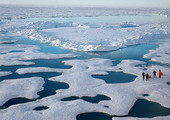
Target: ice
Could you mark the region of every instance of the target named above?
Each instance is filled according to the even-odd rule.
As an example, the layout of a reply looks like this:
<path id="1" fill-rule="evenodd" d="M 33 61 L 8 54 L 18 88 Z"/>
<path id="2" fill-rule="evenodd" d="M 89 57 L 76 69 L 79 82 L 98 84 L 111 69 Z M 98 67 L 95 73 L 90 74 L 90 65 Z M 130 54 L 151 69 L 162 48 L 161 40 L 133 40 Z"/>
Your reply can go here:
<path id="1" fill-rule="evenodd" d="M 161 16 L 169 17 L 170 16 L 169 9 L 148 8 L 117 8 L 99 7 L 58 7 L 60 6 L 55 7 L 49 6 L 51 7 L 29 6 L 13 6 L 1 5 L 0 8 L 0 18 L 10 20 L 14 18 L 24 19 L 27 18 L 39 18 L 58 17 L 66 17 L 89 16 L 87 17 L 96 16 L 112 16 L 127 15 L 152 14 L 157 14 Z"/>
<path id="2" fill-rule="evenodd" d="M 57 94 L 52 96 L 47 97 L 36 101 L 23 104 L 14 105 L 4 110 L 1 110 L 0 113 L 1 117 L 7 119 L 11 118 L 14 119 L 24 119 L 26 120 L 35 118 L 39 120 L 40 119 L 44 120 L 49 118 L 52 120 L 58 119 L 67 120 L 75 120 L 77 115 L 81 113 L 90 112 L 94 112 L 94 111 L 107 113 L 111 115 L 127 115 L 129 111 L 134 104 L 137 99 L 140 98 L 146 99 L 151 101 L 160 103 L 162 106 L 170 108 L 169 100 L 170 96 L 169 90 L 169 86 L 166 82 L 170 82 L 170 74 L 169 76 L 170 69 L 163 66 L 146 66 L 145 62 L 137 60 L 124 60 L 116 66 L 111 66 L 113 65 L 112 60 L 106 59 L 96 58 L 91 59 L 77 60 L 76 59 L 72 60 L 62 61 L 67 65 L 72 65 L 73 67 L 69 69 L 62 70 L 62 75 L 50 78 L 49 80 L 60 82 L 65 82 L 69 84 L 69 88 L 67 89 L 57 90 Z M 91 76 L 94 75 L 107 75 L 107 71 L 121 71 L 139 76 L 133 82 L 117 84 L 108 84 L 103 81 L 105 80 L 96 79 Z M 61 101 L 62 98 L 73 96 L 80 96 L 78 97 L 86 96 L 90 96 L 92 97 L 98 94 L 102 94 L 107 96 L 111 98 L 111 100 L 104 101 L 100 101 L 98 104 L 94 104 L 84 101 L 80 99 L 72 101 Z M 148 81 L 143 80 L 141 74 L 143 71 L 152 75 L 152 71 L 160 69 L 163 71 L 163 75 L 161 79 L 157 77 L 156 78 L 152 78 Z M 20 69 L 20 73 L 30 73 L 31 69 L 35 72 L 43 72 L 43 70 L 38 68 L 33 68 L 25 69 Z M 50 108 L 42 111 L 34 111 L 33 109 L 40 106 L 46 106 Z M 157 117 L 152 119 L 159 119 L 157 118 L 165 119 L 169 118 L 169 116 L 163 116 Z M 44 72 L 47 72 L 52 69 L 48 68 L 44 68 Z M 126 117 L 124 118 L 114 118 L 117 119 L 131 119 Z M 147 94 L 150 96 L 143 96 L 143 94 Z M 105 106 L 109 106 L 109 108 L 103 107 Z"/>
<path id="3" fill-rule="evenodd" d="M 69 49 L 81 51 L 105 51 L 114 50 L 131 45 L 146 43 L 149 43 L 153 41 L 160 39 L 169 38 L 170 32 L 170 26 L 168 18 L 164 17 L 165 20 L 161 21 L 161 17 L 164 16 L 169 15 L 169 9 L 118 9 L 100 8 L 102 9 L 96 8 L 64 8 L 56 12 L 59 8 L 43 8 L 45 9 L 40 8 L 24 7 L 20 7 L 23 13 L 18 12 L 17 6 L 13 8 L 6 6 L 1 8 L 2 12 L 8 12 L 13 10 L 12 14 L 8 14 L 8 17 L 12 18 L 16 16 L 18 18 L 25 18 L 30 17 L 34 18 L 35 16 L 38 17 L 46 17 L 55 16 L 53 21 L 52 17 L 49 21 L 47 18 L 41 19 L 39 21 L 35 19 L 17 20 L 15 19 L 11 21 L 5 20 L 1 22 L 0 30 L 5 31 L 9 31 L 14 34 L 21 35 L 34 39 L 39 40 L 43 43 L 48 43 L 51 45 L 59 47 L 66 49 Z M 151 16 L 150 22 L 140 22 L 136 23 L 137 19 L 130 22 L 126 21 L 122 23 L 116 22 L 111 22 L 107 23 L 101 22 L 98 23 L 93 20 L 91 22 L 82 21 L 87 19 L 83 16 L 91 16 L 89 19 L 91 19 L 95 16 L 102 16 L 102 15 L 107 17 L 111 16 L 126 15 L 126 16 L 131 15 L 135 16 L 136 15 L 140 15 Z M 151 17 L 155 15 L 160 15 L 160 20 L 154 22 L 154 18 Z M 32 13 L 33 9 L 35 13 L 28 15 L 25 9 Z M 74 17 L 80 17 L 80 21 L 76 21 Z M 6 14 L 2 14 L 0 17 L 5 18 Z M 55 13 L 57 15 L 51 15 Z M 46 12 L 49 10 L 51 12 Z M 6 11 L 7 8 L 9 11 Z"/>
<path id="4" fill-rule="evenodd" d="M 164 43 L 160 44 L 159 48 L 158 48 L 155 50 L 150 50 L 150 53 L 144 55 L 145 58 L 151 58 L 152 62 L 153 61 L 159 62 L 166 63 L 170 64 L 170 51 L 169 53 L 170 49 L 169 45 L 170 45 L 169 39 Z"/>
<path id="5" fill-rule="evenodd" d="M 17 72 L 19 74 L 23 74 L 36 73 L 49 72 L 61 72 L 64 70 L 52 68 L 44 67 L 30 67 L 28 68 L 23 68 L 17 69 L 16 73 Z"/>
<path id="6" fill-rule="evenodd" d="M 12 44 L 16 42 L 17 42 L 17 40 L 5 41 L 0 40 L 0 44 Z"/>
<path id="7" fill-rule="evenodd" d="M 12 74 L 12 72 L 8 71 L 1 71 L 1 68 L 0 70 L 0 77 L 5 76 Z"/>
<path id="8" fill-rule="evenodd" d="M 133 22 L 129 22 L 113 24 L 107 25 L 109 24 L 103 23 L 97 24 L 87 23 L 83 23 L 67 22 L 61 23 L 53 21 L 43 22 L 45 21 L 31 22 L 24 22 L 22 23 L 22 21 L 16 22 L 13 21 L 12 23 L 6 22 L 3 24 L 1 29 L 5 30 L 9 30 L 12 33 L 14 33 L 18 35 L 22 35 L 28 37 L 32 39 L 40 40 L 43 43 L 48 43 L 51 45 L 59 47 L 66 49 L 69 49 L 81 51 L 105 51 L 114 50 L 131 45 L 146 43 L 149 43 L 155 41 L 157 44 L 157 39 L 162 38 L 160 39 L 168 38 L 170 33 L 169 32 L 170 26 L 169 21 L 157 23 L 145 23 L 137 24 Z"/>
<path id="9" fill-rule="evenodd" d="M 4 66 L 21 65 L 31 65 L 35 63 L 26 61 L 27 60 L 44 59 L 56 59 L 67 58 L 71 58 L 76 57 L 76 55 L 70 54 L 51 54 L 39 52 L 40 48 L 38 46 L 30 45 L 0 45 L 0 53 L 4 53 L 2 54 L 0 54 L 0 66 L 4 65 Z M 20 52 L 11 52 L 13 51 L 22 51 Z"/>
<path id="10" fill-rule="evenodd" d="M 23 97 L 31 99 L 37 98 L 38 97 L 37 92 L 43 90 L 42 84 L 43 86 L 44 82 L 43 78 L 39 77 L 31 77 L 33 78 L 28 78 L 14 79 L 4 80 L 1 82 L 0 83 L 0 101 L 1 99 L 0 105 L 2 105 L 9 100 L 13 98 Z"/>
<path id="11" fill-rule="evenodd" d="M 30 67 L 20 68 L 15 71 L 19 74 L 39 73 L 44 72 L 58 72 L 63 73 L 59 76 L 48 78 L 49 81 L 63 82 L 69 84 L 69 89 L 58 89 L 55 95 L 50 96 L 27 103 L 13 105 L 5 109 L 0 109 L 0 116 L 5 120 L 14 120 L 18 119 L 29 120 L 31 119 L 44 120 L 48 119 L 53 120 L 59 119 L 64 120 L 76 120 L 76 116 L 79 114 L 89 112 L 101 112 L 113 115 L 127 115 L 137 99 L 147 99 L 147 100 L 159 103 L 164 107 L 170 108 L 170 89 L 167 83 L 170 82 L 170 68 L 165 66 L 160 66 L 156 65 L 148 66 L 145 62 L 137 60 L 123 60 L 115 66 L 113 66 L 113 61 L 108 59 L 96 58 L 90 59 L 75 59 L 63 61 L 65 65 L 70 65 L 73 67 L 69 69 L 60 69 L 45 67 Z M 152 60 L 167 63 L 169 63 L 169 54 L 168 40 L 170 33 L 170 26 L 168 18 L 170 14 L 169 9 L 132 9 L 100 8 L 51 8 L 47 7 L 41 8 L 37 7 L 19 7 L 1 6 L 0 9 L 0 31 L 7 31 L 16 35 L 20 35 L 28 37 L 32 39 L 40 40 L 41 42 L 67 49 L 70 49 L 82 51 L 103 51 L 114 50 L 131 45 L 147 43 L 153 43 L 158 44 L 161 46 L 155 50 L 150 51 L 145 57 L 149 57 Z M 0 55 L 0 66 L 27 65 L 35 64 L 28 60 L 43 59 L 73 58 L 77 55 L 69 54 L 49 54 L 40 52 L 40 48 L 38 46 L 30 45 L 15 45 L 3 44 L 6 37 L 1 34 Z M 4 80 L 0 83 L 0 105 L 13 98 L 22 97 L 33 99 L 38 97 L 37 93 L 43 89 L 44 80 L 40 77 L 33 77 L 31 78 L 27 78 Z M 73 17 L 79 17 L 88 16 L 89 19 L 95 16 L 136 15 L 152 15 L 154 14 L 167 17 L 167 21 L 142 23 L 131 22 L 115 23 L 95 23 L 75 21 L 73 22 L 67 22 L 66 18 Z M 138 76 L 134 81 L 128 83 L 108 84 L 103 80 L 93 78 L 92 75 L 108 75 L 108 71 L 118 71 Z M 95 104 L 79 99 L 72 101 L 62 101 L 60 100 L 67 97 L 76 96 L 81 97 L 86 96 L 93 97 L 99 94 L 101 94 L 111 98 L 111 100 L 103 100 Z M 152 78 L 148 81 L 142 79 L 141 73 L 144 72 L 148 73 L 152 75 L 153 70 L 157 70 L 157 75 L 160 68 L 162 70 L 163 74 L 162 78 Z M 57 17 L 61 17 L 64 21 L 38 21 L 28 18 L 43 17 Z M 48 109 L 41 111 L 35 111 L 34 108 L 47 105 Z M 113 119 L 147 119 L 149 118 L 113 117 Z M 170 116 L 159 116 L 151 119 L 155 120 L 162 119 L 169 119 Z M 0 76 L 9 75 L 11 71 L 0 71 Z M 148 94 L 148 96 L 144 96 L 144 94 Z M 21 18 L 19 20 L 14 18 Z"/>

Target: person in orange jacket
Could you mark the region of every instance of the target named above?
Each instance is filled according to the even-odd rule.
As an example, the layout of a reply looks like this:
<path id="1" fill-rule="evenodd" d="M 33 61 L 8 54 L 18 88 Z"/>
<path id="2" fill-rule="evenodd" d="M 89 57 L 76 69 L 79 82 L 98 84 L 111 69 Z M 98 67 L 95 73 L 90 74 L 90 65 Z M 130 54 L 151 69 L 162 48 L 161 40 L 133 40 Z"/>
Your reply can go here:
<path id="1" fill-rule="evenodd" d="M 159 77 L 160 79 L 163 74 L 161 70 L 159 70 Z"/>

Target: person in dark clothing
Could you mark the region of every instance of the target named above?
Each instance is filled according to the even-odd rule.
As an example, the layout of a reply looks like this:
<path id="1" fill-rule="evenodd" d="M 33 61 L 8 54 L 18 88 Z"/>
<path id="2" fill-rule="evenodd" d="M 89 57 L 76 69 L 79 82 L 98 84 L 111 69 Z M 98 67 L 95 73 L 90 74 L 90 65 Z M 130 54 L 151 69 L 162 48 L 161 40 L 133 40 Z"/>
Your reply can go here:
<path id="1" fill-rule="evenodd" d="M 149 80 L 149 74 L 147 72 L 146 77 L 146 81 Z"/>
<path id="2" fill-rule="evenodd" d="M 154 69 L 153 73 L 154 79 L 156 76 L 156 71 Z"/>
<path id="3" fill-rule="evenodd" d="M 145 77 L 145 72 L 142 73 L 143 81 Z"/>

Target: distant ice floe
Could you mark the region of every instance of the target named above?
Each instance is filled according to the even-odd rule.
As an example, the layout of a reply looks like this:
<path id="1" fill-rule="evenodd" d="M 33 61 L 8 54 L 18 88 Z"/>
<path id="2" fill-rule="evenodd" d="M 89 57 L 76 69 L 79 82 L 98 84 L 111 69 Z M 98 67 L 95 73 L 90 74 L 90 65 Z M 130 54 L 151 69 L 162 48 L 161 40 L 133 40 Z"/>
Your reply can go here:
<path id="1" fill-rule="evenodd" d="M 13 98 L 21 97 L 30 98 L 28 99 L 33 99 L 38 97 L 37 92 L 41 91 L 42 90 L 43 90 L 44 79 L 40 77 L 31 77 L 33 78 L 28 78 L 14 79 L 4 80 L 1 82 L 0 83 L 0 97 L 1 103 L 0 101 L 0 106 L 4 104 L 7 101 Z"/>
<path id="2" fill-rule="evenodd" d="M 63 23 L 53 22 L 55 21 L 47 22 L 40 21 L 38 22 L 28 22 L 24 27 L 22 22 L 13 22 L 11 27 L 8 22 L 7 22 L 3 24 L 1 29 L 8 30 L 13 33 L 31 38 L 32 39 L 40 40 L 43 43 L 49 43 L 50 45 L 60 47 L 60 48 L 76 50 L 81 51 L 105 51 L 114 50 L 131 45 L 139 44 L 144 43 L 149 43 L 158 39 L 162 39 L 167 38 L 170 36 L 169 30 L 170 32 L 170 26 L 169 22 L 153 23 L 141 24 L 137 25 L 137 24 L 132 22 L 130 23 L 128 22 L 120 24 L 113 25 L 101 24 L 93 24 L 87 23 L 81 24 L 73 22 L 67 22 Z M 21 23 L 21 25 L 17 24 Z"/>
<path id="3" fill-rule="evenodd" d="M 150 50 L 150 53 L 144 55 L 145 58 L 151 58 L 152 61 L 163 62 L 161 63 L 166 63 L 170 64 L 170 44 L 169 39 L 164 43 L 160 44 L 159 48 L 158 48 L 155 50 Z"/>
<path id="4" fill-rule="evenodd" d="M 11 20 L 14 18 L 24 19 L 27 18 L 40 18 L 59 17 L 66 17 L 89 16 L 87 17 L 96 16 L 112 16 L 127 15 L 152 14 L 157 14 L 161 16 L 169 17 L 170 15 L 169 11 L 170 11 L 167 7 L 167 9 L 149 8 L 117 8 L 99 7 L 62 7 L 56 6 L 58 7 L 51 7 L 53 6 L 48 7 L 30 6 L 9 6 L 1 5 L 0 8 L 0 18 Z"/>
<path id="5" fill-rule="evenodd" d="M 23 74 L 36 73 L 41 73 L 44 72 L 42 73 L 49 72 L 62 72 L 63 70 L 62 69 L 58 69 L 45 67 L 31 67 L 27 68 L 21 68 L 16 70 L 17 73 L 19 74 Z"/>
<path id="6" fill-rule="evenodd" d="M 55 54 L 43 53 L 39 51 L 41 49 L 37 46 L 31 45 L 0 45 L 0 66 L 4 65 L 4 66 L 21 65 L 31 65 L 35 63 L 27 61 L 26 60 L 44 59 L 56 59 L 67 58 L 71 58 L 76 57 L 76 55 L 70 54 Z"/>
<path id="7" fill-rule="evenodd" d="M 146 63 L 141 61 L 135 60 L 124 60 L 116 66 L 111 66 L 113 65 L 112 60 L 96 58 L 92 58 L 94 59 L 76 60 L 77 59 L 72 60 L 62 61 L 67 65 L 72 65 L 73 67 L 69 69 L 65 69 L 60 76 L 49 78 L 49 80 L 68 83 L 70 87 L 67 89 L 61 90 L 57 90 L 57 94 L 52 96 L 47 97 L 36 101 L 23 104 L 14 105 L 6 109 L 0 111 L 1 118 L 8 119 L 10 118 L 15 119 L 23 119 L 27 120 L 35 118 L 39 120 L 45 120 L 49 118 L 52 120 L 56 120 L 58 118 L 64 120 L 76 120 L 76 116 L 81 113 L 90 112 L 94 112 L 94 111 L 107 113 L 111 115 L 127 115 L 129 111 L 135 102 L 139 98 L 143 98 L 152 101 L 160 103 L 164 107 L 170 108 L 170 102 L 169 104 L 170 94 L 170 90 L 169 86 L 166 82 L 170 82 L 170 74 L 169 76 L 170 69 L 165 67 L 159 66 L 145 66 Z M 92 75 L 108 75 L 107 71 L 121 71 L 139 76 L 133 82 L 117 84 L 106 84 L 105 80 L 97 79 L 93 78 Z M 79 96 L 77 97 L 87 96 L 92 97 L 99 94 L 105 95 L 111 98 L 111 100 L 101 101 L 97 104 L 87 102 L 79 99 L 72 101 L 61 101 L 62 98 L 73 96 Z M 156 78 L 152 78 L 148 81 L 143 80 L 141 74 L 143 71 L 147 73 L 152 74 L 152 70 L 158 70 L 158 68 L 162 70 L 164 74 L 161 79 L 157 77 Z M 44 71 L 38 68 L 31 68 L 27 69 L 19 69 L 19 73 L 30 73 L 31 69 L 35 72 L 42 72 Z M 34 111 L 33 109 L 40 106 L 47 106 L 48 109 L 41 111 Z M 151 119 L 155 120 L 162 119 L 166 119 L 170 118 L 170 116 L 159 116 Z M 114 117 L 112 118 L 118 120 L 125 119 L 135 119 L 131 117 Z M 45 68 L 44 72 L 48 72 L 51 68 Z M 147 118 L 136 118 L 139 119 L 149 119 Z M 148 96 L 143 96 L 144 94 L 148 94 Z"/>

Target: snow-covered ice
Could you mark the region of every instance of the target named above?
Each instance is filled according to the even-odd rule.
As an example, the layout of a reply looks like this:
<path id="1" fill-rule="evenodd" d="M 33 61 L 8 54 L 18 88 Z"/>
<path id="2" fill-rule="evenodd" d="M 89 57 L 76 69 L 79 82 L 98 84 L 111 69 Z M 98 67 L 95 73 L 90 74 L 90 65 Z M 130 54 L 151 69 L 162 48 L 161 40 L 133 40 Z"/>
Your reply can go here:
<path id="1" fill-rule="evenodd" d="M 54 59 L 69 58 L 73 58 L 77 56 L 78 55 L 68 54 L 55 54 L 43 53 L 39 51 L 41 49 L 37 46 L 31 45 L 0 45 L 0 53 L 4 53 L 2 54 L 0 54 L 0 66 L 4 65 L 4 66 L 21 65 L 31 65 L 35 63 L 26 61 L 27 60 L 44 59 Z M 18 52 L 11 52 L 13 51 L 20 51 Z"/>
<path id="2" fill-rule="evenodd" d="M 141 61 L 135 60 L 124 60 L 116 66 L 112 66 L 112 60 L 105 59 L 93 58 L 94 59 L 78 60 L 68 60 L 63 62 L 67 65 L 72 65 L 73 67 L 65 70 L 61 76 L 54 77 L 49 79 L 54 81 L 61 82 L 66 82 L 71 86 L 67 89 L 63 90 L 58 90 L 56 95 L 50 96 L 36 101 L 23 104 L 14 105 L 4 110 L 0 110 L 0 114 L 2 118 L 9 119 L 12 115 L 12 119 L 44 119 L 44 120 L 49 118 L 53 120 L 57 118 L 65 120 L 75 120 L 77 115 L 81 113 L 99 111 L 97 112 L 102 112 L 107 113 L 111 115 L 126 115 L 133 105 L 138 98 L 143 98 L 152 101 L 160 103 L 162 106 L 170 108 L 169 100 L 170 96 L 169 90 L 169 86 L 166 82 L 170 82 L 169 78 L 170 78 L 169 74 L 170 69 L 165 67 L 157 66 L 144 66 L 145 63 Z M 134 81 L 129 83 L 115 84 L 107 84 L 102 80 L 93 78 L 91 75 L 96 74 L 106 75 L 108 73 L 105 71 L 117 71 L 119 70 L 130 74 L 134 74 L 138 76 Z M 97 104 L 87 102 L 80 99 L 72 101 L 61 101 L 62 98 L 73 96 L 90 96 L 92 97 L 98 94 L 102 94 L 107 96 L 111 98 L 111 100 L 101 101 Z M 148 72 L 150 75 L 152 70 L 157 70 L 161 68 L 164 74 L 161 79 L 157 77 L 158 78 L 153 78 L 148 81 L 142 80 L 141 75 L 141 71 Z M 44 105 L 49 107 L 48 109 L 41 111 L 34 111 L 33 109 L 39 106 L 44 106 Z M 165 119 L 169 118 L 169 116 L 162 116 L 161 119 Z M 143 94 L 147 94 L 150 96 L 143 96 Z M 135 66 L 142 64 L 143 66 Z M 103 107 L 105 106 L 109 106 L 109 108 Z M 159 118 L 153 118 L 158 119 Z"/>
<path id="3" fill-rule="evenodd" d="M 164 14 L 169 15 L 168 9 L 150 9 L 146 10 L 142 9 L 119 9 L 119 11 L 116 9 L 99 9 L 95 8 L 91 11 L 87 9 L 75 8 L 65 8 L 61 11 L 57 11 L 62 13 L 66 12 L 66 19 L 60 14 L 56 13 L 59 18 L 46 20 L 38 21 L 35 20 L 29 21 L 31 19 L 21 20 L 15 20 L 15 19 L 11 21 L 7 20 L 2 21 L 0 28 L 1 31 L 9 31 L 14 34 L 21 35 L 34 39 L 39 40 L 44 43 L 48 43 L 51 45 L 67 49 L 77 50 L 82 51 L 103 51 L 114 50 L 131 45 L 137 44 L 148 43 L 156 39 L 163 38 L 169 38 L 170 34 L 170 22 L 168 17 L 160 16 Z M 121 16 L 122 15 L 126 15 L 127 21 L 119 22 L 119 20 L 109 19 L 112 22 L 94 22 L 98 18 L 93 18 L 94 16 L 102 17 L 102 14 L 100 15 L 97 13 L 102 13 L 103 10 L 103 14 L 106 18 L 113 17 L 117 15 Z M 146 22 L 140 22 L 143 20 L 141 16 L 136 15 L 144 15 L 148 17 Z M 132 21 L 128 21 L 128 15 L 137 16 Z M 71 12 L 72 17 L 72 21 L 69 20 L 70 15 L 67 14 L 67 10 L 73 11 L 73 13 Z M 45 10 L 39 9 L 35 8 L 35 12 L 39 13 Z M 2 7 L 2 12 L 6 12 L 5 8 L 10 9 L 7 7 Z M 15 12 L 19 11 L 15 8 L 13 8 L 15 15 L 20 13 L 15 13 Z M 89 12 L 93 14 L 91 17 L 85 17 L 83 16 L 88 16 Z M 52 11 L 56 9 L 46 8 L 47 11 L 49 10 Z M 30 17 L 29 15 L 25 14 L 24 18 Z M 82 20 L 80 22 L 75 20 L 75 18 Z M 82 21 L 83 17 L 87 21 Z M 4 18 L 3 13 L 0 17 Z M 12 14 L 11 19 L 15 18 Z M 52 15 L 47 15 L 46 18 Z M 26 8 L 29 10 L 33 8 Z M 37 10 L 43 10 L 38 12 Z M 94 14 L 92 11 L 95 11 Z M 46 12 L 43 15 L 48 13 Z M 157 21 L 154 21 L 155 18 Z M 23 9 L 22 7 L 19 9 Z M 76 10 L 80 10 L 79 12 Z M 74 15 L 74 13 L 78 13 Z M 40 15 L 42 17 L 46 17 Z M 157 16 L 156 18 L 153 17 Z M 20 15 L 23 16 L 23 14 Z"/>
<path id="4" fill-rule="evenodd" d="M 170 43 L 169 41 L 170 39 L 169 39 L 164 43 L 160 44 L 159 48 L 158 48 L 155 50 L 150 50 L 150 53 L 144 55 L 145 58 L 151 58 L 152 61 L 163 62 L 161 63 L 166 63 L 170 64 L 170 45 L 169 47 Z"/>
<path id="5" fill-rule="evenodd" d="M 46 22 L 41 21 L 37 22 L 29 22 L 23 26 L 23 25 L 20 27 L 19 23 L 24 24 L 21 22 L 14 22 L 13 25 L 9 25 L 9 21 L 3 24 L 1 29 L 5 30 L 9 30 L 11 32 L 16 33 L 19 35 L 23 35 L 32 39 L 40 40 L 40 41 L 44 43 L 48 43 L 54 46 L 60 47 L 66 49 L 70 49 L 82 51 L 103 51 L 114 50 L 131 45 L 151 42 L 152 41 L 156 39 L 154 38 L 161 38 L 163 37 L 168 38 L 170 29 L 169 31 L 170 26 L 169 22 L 155 23 L 142 24 L 136 25 L 134 22 L 133 24 L 127 23 L 112 25 L 102 24 L 94 25 L 96 24 L 91 25 L 90 23 L 86 24 L 81 24 L 73 22 L 60 23 L 52 21 L 50 22 Z M 124 26 L 129 26 L 127 27 Z"/>
<path id="6" fill-rule="evenodd" d="M 23 68 L 17 69 L 16 73 L 17 72 L 19 74 L 23 74 L 36 73 L 49 72 L 61 72 L 64 70 L 52 68 L 44 67 L 30 67 L 28 68 Z"/>
<path id="7" fill-rule="evenodd" d="M 5 76 L 12 74 L 12 72 L 8 71 L 1 71 L 1 68 L 0 70 L 0 77 Z"/>
<path id="8" fill-rule="evenodd" d="M 37 92 L 41 91 L 42 90 L 43 90 L 44 79 L 40 77 L 33 77 L 31 78 L 14 79 L 2 80 L 4 81 L 0 82 L 0 101 L 1 99 L 0 105 L 2 105 L 9 100 L 13 98 L 23 97 L 31 99 L 37 98 L 38 97 Z"/>
<path id="9" fill-rule="evenodd" d="M 0 116 L 5 120 L 32 120 L 30 119 L 45 120 L 49 119 L 54 120 L 58 119 L 65 120 L 76 120 L 76 116 L 79 114 L 89 112 L 101 112 L 113 115 L 127 115 L 129 111 L 137 100 L 139 98 L 159 103 L 164 107 L 170 108 L 170 86 L 166 83 L 170 82 L 170 68 L 167 66 L 163 66 L 155 65 L 149 66 L 143 61 L 128 59 L 130 60 L 123 60 L 115 66 L 113 66 L 114 60 L 99 58 L 83 59 L 74 59 L 61 61 L 66 65 L 71 65 L 73 68 L 65 69 L 59 69 L 47 67 L 27 67 L 26 65 L 31 65 L 35 63 L 29 61 L 29 60 L 42 59 L 51 59 L 74 58 L 78 55 L 70 54 L 53 54 L 40 52 L 40 47 L 33 45 L 9 44 L 17 41 L 6 41 L 9 37 L 2 35 L 3 31 L 7 31 L 16 35 L 20 35 L 41 41 L 41 42 L 66 49 L 70 49 L 84 51 L 103 51 L 114 50 L 131 45 L 147 43 L 152 43 L 160 45 L 156 50 L 150 50 L 150 53 L 143 56 L 152 59 L 150 60 L 166 63 L 170 63 L 169 58 L 169 50 L 170 22 L 168 18 L 170 15 L 169 9 L 135 9 L 91 8 L 62 8 L 49 8 L 19 7 L 21 8 L 6 6 L 0 6 L 0 31 L 2 31 L 0 40 L 0 67 L 4 66 L 25 65 L 25 67 L 19 68 L 15 71 L 20 75 L 23 74 L 49 72 L 59 72 L 63 74 L 50 78 L 47 80 L 65 83 L 69 84 L 69 89 L 58 89 L 55 95 L 50 96 L 27 103 L 13 105 L 5 109 L 0 109 Z M 9 100 L 13 98 L 23 97 L 33 99 L 38 97 L 37 92 L 43 90 L 44 79 L 40 77 L 32 77 L 30 78 L 25 78 L 4 80 L 0 82 L 0 105 L 2 105 Z M 69 22 L 66 19 L 70 17 L 77 17 L 77 19 L 85 16 L 89 18 L 96 16 L 135 15 L 146 15 L 151 16 L 155 14 L 166 19 L 165 21 L 153 22 L 147 22 L 127 21 L 119 23 L 102 23 L 73 21 Z M 135 80 L 129 83 L 107 84 L 104 80 L 92 78 L 92 75 L 108 75 L 108 71 L 123 72 L 137 76 Z M 73 96 L 83 97 L 84 96 L 93 97 L 100 94 L 110 97 L 111 100 L 103 100 L 98 103 L 91 103 L 80 99 L 69 101 L 62 101 L 61 99 Z M 153 70 L 159 71 L 157 70 L 161 69 L 163 73 L 162 78 L 152 78 L 148 81 L 143 80 L 141 74 L 143 72 L 149 73 L 151 76 Z M 46 18 L 58 16 L 67 21 L 49 21 L 52 19 L 45 21 L 38 21 L 29 19 L 29 18 L 40 17 L 46 17 Z M 114 120 L 129 119 L 147 119 L 149 118 L 113 117 Z M 32 109 L 40 106 L 46 106 L 49 108 L 42 111 L 36 111 Z M 0 77 L 12 74 L 12 72 L 0 70 Z M 170 115 L 168 116 L 160 116 L 153 118 L 153 120 L 164 119 L 170 119 Z M 144 94 L 148 94 L 148 96 L 144 96 Z"/>

